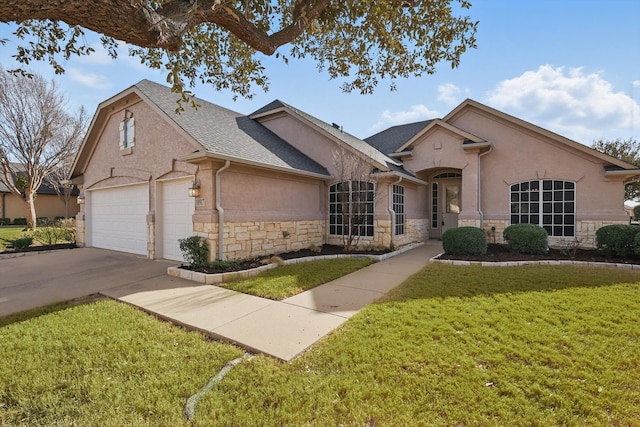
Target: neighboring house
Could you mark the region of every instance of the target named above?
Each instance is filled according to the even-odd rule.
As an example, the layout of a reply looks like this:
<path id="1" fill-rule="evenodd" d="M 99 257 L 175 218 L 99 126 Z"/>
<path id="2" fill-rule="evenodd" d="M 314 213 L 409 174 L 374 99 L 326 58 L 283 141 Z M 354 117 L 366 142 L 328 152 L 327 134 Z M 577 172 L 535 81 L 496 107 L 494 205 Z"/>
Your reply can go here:
<path id="1" fill-rule="evenodd" d="M 65 217 L 65 202 L 63 198 L 58 195 L 52 183 L 46 179 L 36 191 L 35 204 L 36 214 L 38 218 L 45 218 L 52 220 Z M 26 218 L 26 206 L 23 200 L 14 194 L 0 181 L 0 218 L 9 219 L 11 224 L 17 218 Z M 79 193 L 78 188 L 73 188 L 68 205 L 68 216 L 71 218 L 75 217 L 80 210 L 77 201 L 77 197 Z"/>
<path id="2" fill-rule="evenodd" d="M 209 240 L 213 258 L 230 259 L 291 251 L 325 243 L 342 244 L 346 225 L 344 198 L 365 213 L 355 227 L 359 246 L 392 247 L 439 237 L 447 228 L 468 225 L 485 229 L 490 240 L 501 241 L 503 228 L 514 223 L 535 223 L 547 228 L 552 243 L 579 238 L 586 247 L 594 244 L 594 231 L 603 225 L 629 222 L 623 206 L 624 181 L 640 174 L 634 166 L 468 99 L 444 118 L 394 127 L 363 140 L 278 100 L 246 116 L 198 99 L 200 107 L 175 114 L 177 96 L 164 86 L 144 80 L 100 104 L 74 163 L 71 178 L 80 188 L 84 202 L 77 217 L 79 244 L 136 253 L 152 258 L 182 259 L 177 240 L 195 233 Z M 341 150 L 352 153 L 368 165 L 371 177 L 342 184 L 335 154 Z"/>

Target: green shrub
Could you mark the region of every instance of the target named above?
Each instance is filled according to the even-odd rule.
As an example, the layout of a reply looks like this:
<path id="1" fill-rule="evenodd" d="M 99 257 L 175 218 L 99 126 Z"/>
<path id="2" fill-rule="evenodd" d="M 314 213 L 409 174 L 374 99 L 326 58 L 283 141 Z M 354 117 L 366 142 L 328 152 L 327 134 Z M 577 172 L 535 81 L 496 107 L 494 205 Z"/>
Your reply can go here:
<path id="1" fill-rule="evenodd" d="M 207 265 L 209 257 L 209 248 L 205 239 L 199 236 L 192 236 L 178 240 L 180 249 L 186 261 L 193 267 L 199 268 Z"/>
<path id="2" fill-rule="evenodd" d="M 41 226 L 48 226 L 53 224 L 53 222 L 47 217 L 37 217 L 36 220 L 36 224 L 38 227 Z"/>
<path id="3" fill-rule="evenodd" d="M 451 228 L 445 231 L 442 236 L 443 250 L 444 248 L 445 253 L 453 255 L 484 255 L 487 251 L 487 244 L 485 235 L 482 229 L 475 227 L 460 227 L 456 228 Z"/>
<path id="4" fill-rule="evenodd" d="M 7 225 L 11 224 L 10 223 L 10 218 L 1 218 L 0 216 L 0 226 Z"/>
<path id="5" fill-rule="evenodd" d="M 607 256 L 620 257 L 633 257 L 635 254 L 635 242 L 636 236 L 640 231 L 640 227 L 620 224 L 614 224 L 601 227 L 596 232 L 596 244 L 600 251 Z"/>
<path id="6" fill-rule="evenodd" d="M 12 244 L 15 249 L 23 249 L 27 248 L 33 244 L 33 237 L 31 236 L 25 236 L 13 240 Z"/>
<path id="7" fill-rule="evenodd" d="M 507 247 L 511 252 L 543 255 L 547 253 L 548 249 L 548 235 L 545 229 L 539 226 L 531 224 L 514 224 L 507 227 L 503 233 L 503 237 L 507 243 Z"/>
<path id="8" fill-rule="evenodd" d="M 25 218 L 14 218 L 13 223 L 15 225 L 27 225 L 27 219 Z"/>
<path id="9" fill-rule="evenodd" d="M 64 231 L 63 235 L 63 239 L 71 243 L 76 243 L 76 223 L 74 218 L 61 218 L 56 221 L 56 226 L 60 228 Z"/>

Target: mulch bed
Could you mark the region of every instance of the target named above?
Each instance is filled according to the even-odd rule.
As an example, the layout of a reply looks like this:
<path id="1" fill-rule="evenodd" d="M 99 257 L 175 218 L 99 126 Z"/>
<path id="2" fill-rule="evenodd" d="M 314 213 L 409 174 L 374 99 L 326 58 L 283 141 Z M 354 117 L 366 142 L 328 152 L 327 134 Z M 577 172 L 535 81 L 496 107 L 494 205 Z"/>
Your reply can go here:
<path id="1" fill-rule="evenodd" d="M 354 251 L 346 252 L 342 246 L 332 245 L 324 245 L 317 250 L 305 249 L 276 255 L 284 260 L 307 257 L 327 255 L 350 254 L 357 254 L 380 255 L 391 252 L 387 249 L 379 250 Z M 207 274 L 223 273 L 241 271 L 256 268 L 269 263 L 270 258 L 274 255 L 272 255 L 237 261 L 224 268 L 216 268 L 215 266 L 200 268 L 195 268 L 181 264 L 180 268 Z"/>
<path id="2" fill-rule="evenodd" d="M 53 250 L 64 249 L 72 249 L 77 247 L 75 243 L 62 243 L 64 244 L 45 245 L 31 246 L 26 248 L 18 249 L 12 248 L 8 248 L 4 251 L 0 252 L 0 254 L 9 254 L 27 252 L 37 252 Z"/>
<path id="3" fill-rule="evenodd" d="M 548 253 L 544 255 L 538 255 L 522 254 L 509 252 L 505 245 L 495 244 L 489 244 L 487 250 L 487 254 L 483 256 L 456 256 L 445 254 L 441 255 L 438 259 L 449 260 L 459 260 L 472 261 L 495 262 L 528 261 L 543 260 L 568 260 L 588 262 L 620 263 L 627 264 L 640 264 L 640 259 L 610 257 L 603 255 L 596 249 L 577 249 L 574 257 L 570 255 L 565 251 L 557 249 L 549 249 Z"/>

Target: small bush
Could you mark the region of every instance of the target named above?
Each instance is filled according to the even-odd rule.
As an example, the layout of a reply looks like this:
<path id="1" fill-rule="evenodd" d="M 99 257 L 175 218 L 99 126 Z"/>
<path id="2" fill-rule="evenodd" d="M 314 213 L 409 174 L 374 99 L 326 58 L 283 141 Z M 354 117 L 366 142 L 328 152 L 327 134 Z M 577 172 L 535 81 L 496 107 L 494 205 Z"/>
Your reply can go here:
<path id="1" fill-rule="evenodd" d="M 33 237 L 31 236 L 25 236 L 13 240 L 12 244 L 15 249 L 23 249 L 27 248 L 33 244 Z"/>
<path id="2" fill-rule="evenodd" d="M 487 251 L 487 244 L 485 235 L 482 229 L 475 227 L 459 227 L 457 228 L 451 228 L 445 231 L 442 236 L 443 249 L 447 254 L 456 255 L 485 255 Z"/>
<path id="3" fill-rule="evenodd" d="M 633 257 L 635 254 L 634 244 L 636 237 L 640 231 L 640 227 L 628 225 L 615 224 L 601 227 L 596 232 L 596 244 L 599 249 L 604 255 L 616 257 Z"/>
<path id="4" fill-rule="evenodd" d="M 207 265 L 209 257 L 209 248 L 206 240 L 199 236 L 193 236 L 182 239 L 178 239 L 180 249 L 186 261 L 192 266 L 197 268 L 204 267 Z"/>
<path id="5" fill-rule="evenodd" d="M 27 219 L 25 218 L 14 218 L 13 223 L 15 225 L 27 225 Z"/>
<path id="6" fill-rule="evenodd" d="M 539 226 L 531 224 L 514 224 L 507 227 L 503 234 L 505 240 L 508 248 L 511 252 L 543 255 L 547 253 L 548 249 L 548 235 L 545 229 Z"/>
<path id="7" fill-rule="evenodd" d="M 0 216 L 0 226 L 9 225 L 10 223 L 10 218 L 1 218 Z"/>
<path id="8" fill-rule="evenodd" d="M 37 217 L 36 220 L 36 224 L 38 227 L 41 226 L 46 226 L 51 225 L 54 223 L 47 217 Z"/>
<path id="9" fill-rule="evenodd" d="M 56 221 L 57 226 L 64 230 L 63 239 L 71 243 L 76 243 L 76 223 L 74 218 L 62 218 Z"/>

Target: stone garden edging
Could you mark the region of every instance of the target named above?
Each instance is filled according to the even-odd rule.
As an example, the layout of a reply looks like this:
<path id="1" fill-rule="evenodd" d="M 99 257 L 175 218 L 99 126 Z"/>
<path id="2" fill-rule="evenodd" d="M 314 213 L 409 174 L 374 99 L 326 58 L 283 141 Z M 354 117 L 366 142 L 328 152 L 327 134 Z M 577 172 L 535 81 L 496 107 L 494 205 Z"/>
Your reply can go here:
<path id="1" fill-rule="evenodd" d="M 431 258 L 431 262 L 462 266 L 503 267 L 530 265 L 568 265 L 611 268 L 617 268 L 631 270 L 640 270 L 640 264 L 609 263 L 605 262 L 590 262 L 582 261 L 560 260 L 547 260 L 525 261 L 514 261 L 502 262 L 480 261 L 452 260 L 444 260 L 436 259 L 443 254 L 440 254 L 435 257 Z"/>
<path id="2" fill-rule="evenodd" d="M 216 273 L 210 274 L 192 271 L 178 267 L 170 267 L 166 270 L 168 275 L 204 284 L 213 284 L 224 283 L 253 277 L 267 270 L 277 267 L 279 263 L 271 263 L 253 269 L 223 273 Z M 325 255 L 297 258 L 284 260 L 284 265 L 296 264 L 299 263 L 319 260 L 343 258 L 368 258 L 377 261 L 381 261 L 395 256 L 424 244 L 423 242 L 405 245 L 395 251 L 381 255 L 353 254 Z"/>

